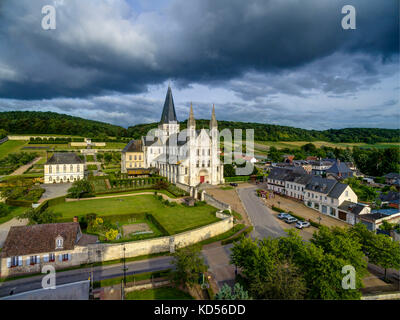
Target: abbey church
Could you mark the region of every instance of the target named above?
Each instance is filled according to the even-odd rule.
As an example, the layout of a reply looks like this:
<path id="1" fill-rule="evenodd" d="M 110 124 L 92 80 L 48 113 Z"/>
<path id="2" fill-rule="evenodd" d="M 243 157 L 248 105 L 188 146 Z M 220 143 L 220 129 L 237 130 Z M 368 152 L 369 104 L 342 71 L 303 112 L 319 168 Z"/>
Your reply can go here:
<path id="1" fill-rule="evenodd" d="M 153 168 L 157 169 L 160 175 L 166 177 L 170 183 L 179 183 L 191 186 L 196 186 L 201 183 L 206 183 L 214 185 L 219 184 L 224 182 L 223 173 L 223 165 L 220 160 L 218 152 L 219 148 L 218 125 L 215 115 L 215 107 L 213 106 L 210 123 L 210 129 L 196 129 L 196 122 L 194 116 L 192 104 L 190 107 L 190 112 L 187 124 L 187 129 L 181 131 L 177 118 L 171 89 L 169 86 L 167 93 L 162 113 L 160 122 L 157 129 L 143 137 L 141 141 L 135 140 L 130 141 L 122 152 L 121 172 L 130 174 L 147 168 Z M 136 163 L 139 157 L 141 161 L 137 167 Z"/>

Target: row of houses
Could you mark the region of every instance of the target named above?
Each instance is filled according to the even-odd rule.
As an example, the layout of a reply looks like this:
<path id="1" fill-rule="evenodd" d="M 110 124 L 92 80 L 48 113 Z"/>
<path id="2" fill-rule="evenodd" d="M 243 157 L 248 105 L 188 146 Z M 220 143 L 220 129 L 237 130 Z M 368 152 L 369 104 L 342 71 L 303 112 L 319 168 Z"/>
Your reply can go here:
<path id="1" fill-rule="evenodd" d="M 358 197 L 349 185 L 340 182 L 335 179 L 330 179 L 315 175 L 309 174 L 301 167 L 283 168 L 276 167 L 272 169 L 267 179 L 267 189 L 279 194 L 301 201 L 308 207 L 316 210 L 321 213 L 346 222 L 352 225 L 361 222 L 365 224 L 369 230 L 375 231 L 384 220 L 391 222 L 396 222 L 400 221 L 400 213 L 395 210 L 383 211 L 385 210 L 372 210 L 368 205 L 358 202 Z"/>

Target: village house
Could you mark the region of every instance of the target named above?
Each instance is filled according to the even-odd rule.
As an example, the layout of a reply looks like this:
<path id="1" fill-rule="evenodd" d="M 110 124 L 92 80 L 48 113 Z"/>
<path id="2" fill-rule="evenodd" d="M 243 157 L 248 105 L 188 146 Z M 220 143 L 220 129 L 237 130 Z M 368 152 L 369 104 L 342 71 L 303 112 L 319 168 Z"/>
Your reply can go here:
<path id="1" fill-rule="evenodd" d="M 384 176 L 386 184 L 400 186 L 400 174 L 398 173 L 390 172 L 392 173 L 389 173 Z"/>
<path id="2" fill-rule="evenodd" d="M 332 176 L 339 179 L 345 179 L 353 176 L 353 172 L 348 166 L 345 162 L 341 162 L 340 160 L 337 160 L 332 166 L 325 171 L 326 172 L 326 176 Z"/>
<path id="3" fill-rule="evenodd" d="M 145 160 L 145 156 L 143 148 L 143 144 L 142 140 L 131 140 L 124 148 L 121 153 L 121 173 L 126 173 L 130 176 L 148 175 L 150 171 L 147 167 Z"/>
<path id="4" fill-rule="evenodd" d="M 371 213 L 360 216 L 360 222 L 366 225 L 368 229 L 368 230 L 373 231 L 375 232 L 383 222 L 384 221 L 386 221 L 390 223 L 396 223 L 400 222 L 400 211 L 397 209 L 390 208 L 392 209 L 384 209 L 372 210 Z"/>
<path id="5" fill-rule="evenodd" d="M 52 265 L 56 269 L 61 269 L 81 264 L 80 252 L 82 248 L 91 243 L 96 243 L 97 236 L 87 235 L 82 233 L 78 222 L 71 222 L 69 223 L 63 223 L 43 224 L 24 226 L 15 226 L 11 227 L 8 234 L 1 252 L 1 277 L 5 277 L 33 273 L 40 273 L 43 265 Z"/>
<path id="6" fill-rule="evenodd" d="M 302 176 L 307 175 L 303 168 L 299 167 L 289 166 L 284 168 L 280 167 L 274 167 L 270 172 L 267 178 L 267 189 L 273 191 L 279 194 L 286 195 L 286 182 L 292 180 L 290 185 L 288 182 L 288 187 L 290 187 L 289 196 L 291 191 L 294 198 L 301 195 L 304 190 L 305 184 L 300 184 L 303 180 L 295 182 L 295 176 L 298 180 Z M 301 197 L 297 199 L 302 199 Z"/>
<path id="7" fill-rule="evenodd" d="M 84 178 L 84 163 L 82 159 L 78 157 L 75 153 L 71 152 L 59 152 L 53 154 L 51 158 L 45 163 L 44 168 L 44 183 L 52 183 L 73 182 Z"/>
<path id="8" fill-rule="evenodd" d="M 318 176 L 313 176 L 310 182 L 306 185 L 304 195 L 304 201 L 305 205 L 318 211 L 336 218 L 339 219 L 339 207 L 345 200 L 353 203 L 357 203 L 358 197 L 351 188 L 351 187 L 346 184 L 341 183 L 333 179 L 329 179 Z"/>

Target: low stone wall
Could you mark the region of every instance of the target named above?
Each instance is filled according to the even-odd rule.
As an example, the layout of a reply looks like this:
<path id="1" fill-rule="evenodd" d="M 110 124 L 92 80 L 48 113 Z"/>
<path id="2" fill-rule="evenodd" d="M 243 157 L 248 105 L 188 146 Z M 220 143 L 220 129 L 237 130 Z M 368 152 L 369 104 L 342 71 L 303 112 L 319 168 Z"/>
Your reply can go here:
<path id="1" fill-rule="evenodd" d="M 182 184 L 178 182 L 177 181 L 176 186 L 179 188 L 190 194 L 191 188 L 189 185 Z"/>
<path id="2" fill-rule="evenodd" d="M 204 201 L 208 204 L 217 208 L 224 211 L 225 210 L 229 210 L 227 211 L 231 212 L 231 208 L 230 205 L 227 204 L 214 198 L 213 196 L 208 194 L 205 191 L 204 196 Z"/>
<path id="3" fill-rule="evenodd" d="M 146 289 L 150 289 L 157 288 L 169 285 L 170 283 L 170 281 L 169 280 L 165 280 L 163 281 L 151 282 L 149 283 L 127 287 L 124 288 L 125 293 Z"/>
<path id="4" fill-rule="evenodd" d="M 389 292 L 391 293 L 386 293 L 376 294 L 366 295 L 361 297 L 361 300 L 400 300 L 400 292 Z"/>
<path id="5" fill-rule="evenodd" d="M 16 276 L 31 273 L 40 273 L 43 266 L 49 264 L 53 265 L 57 269 L 63 269 L 84 264 L 100 262 L 121 259 L 124 255 L 124 247 L 125 249 L 125 257 L 128 258 L 164 252 L 174 252 L 176 248 L 180 248 L 197 243 L 226 232 L 233 227 L 233 217 L 230 217 L 212 224 L 174 235 L 146 240 L 121 243 L 113 243 L 109 244 L 105 243 L 92 244 L 87 246 L 76 246 L 73 251 L 57 252 L 56 260 L 51 263 L 43 263 L 43 253 L 40 258 L 41 263 L 32 266 L 24 264 L 29 256 L 23 256 L 24 265 L 11 268 L 7 268 L 7 258 L 1 259 L 1 277 Z M 58 254 L 68 253 L 71 254 L 71 260 L 67 261 L 58 261 Z"/>

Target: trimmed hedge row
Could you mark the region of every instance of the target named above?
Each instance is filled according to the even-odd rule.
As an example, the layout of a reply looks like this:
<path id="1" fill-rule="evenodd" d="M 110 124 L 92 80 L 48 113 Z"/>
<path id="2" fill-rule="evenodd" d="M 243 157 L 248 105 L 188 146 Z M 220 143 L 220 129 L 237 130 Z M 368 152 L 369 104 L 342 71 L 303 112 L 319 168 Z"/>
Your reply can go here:
<path id="1" fill-rule="evenodd" d="M 33 201 L 23 200 L 17 200 L 7 199 L 6 202 L 6 204 L 10 206 L 21 207 L 32 207 Z"/>
<path id="2" fill-rule="evenodd" d="M 154 216 L 150 214 L 146 214 L 146 218 L 154 224 L 164 235 L 169 236 L 171 235 L 162 225 Z"/>

